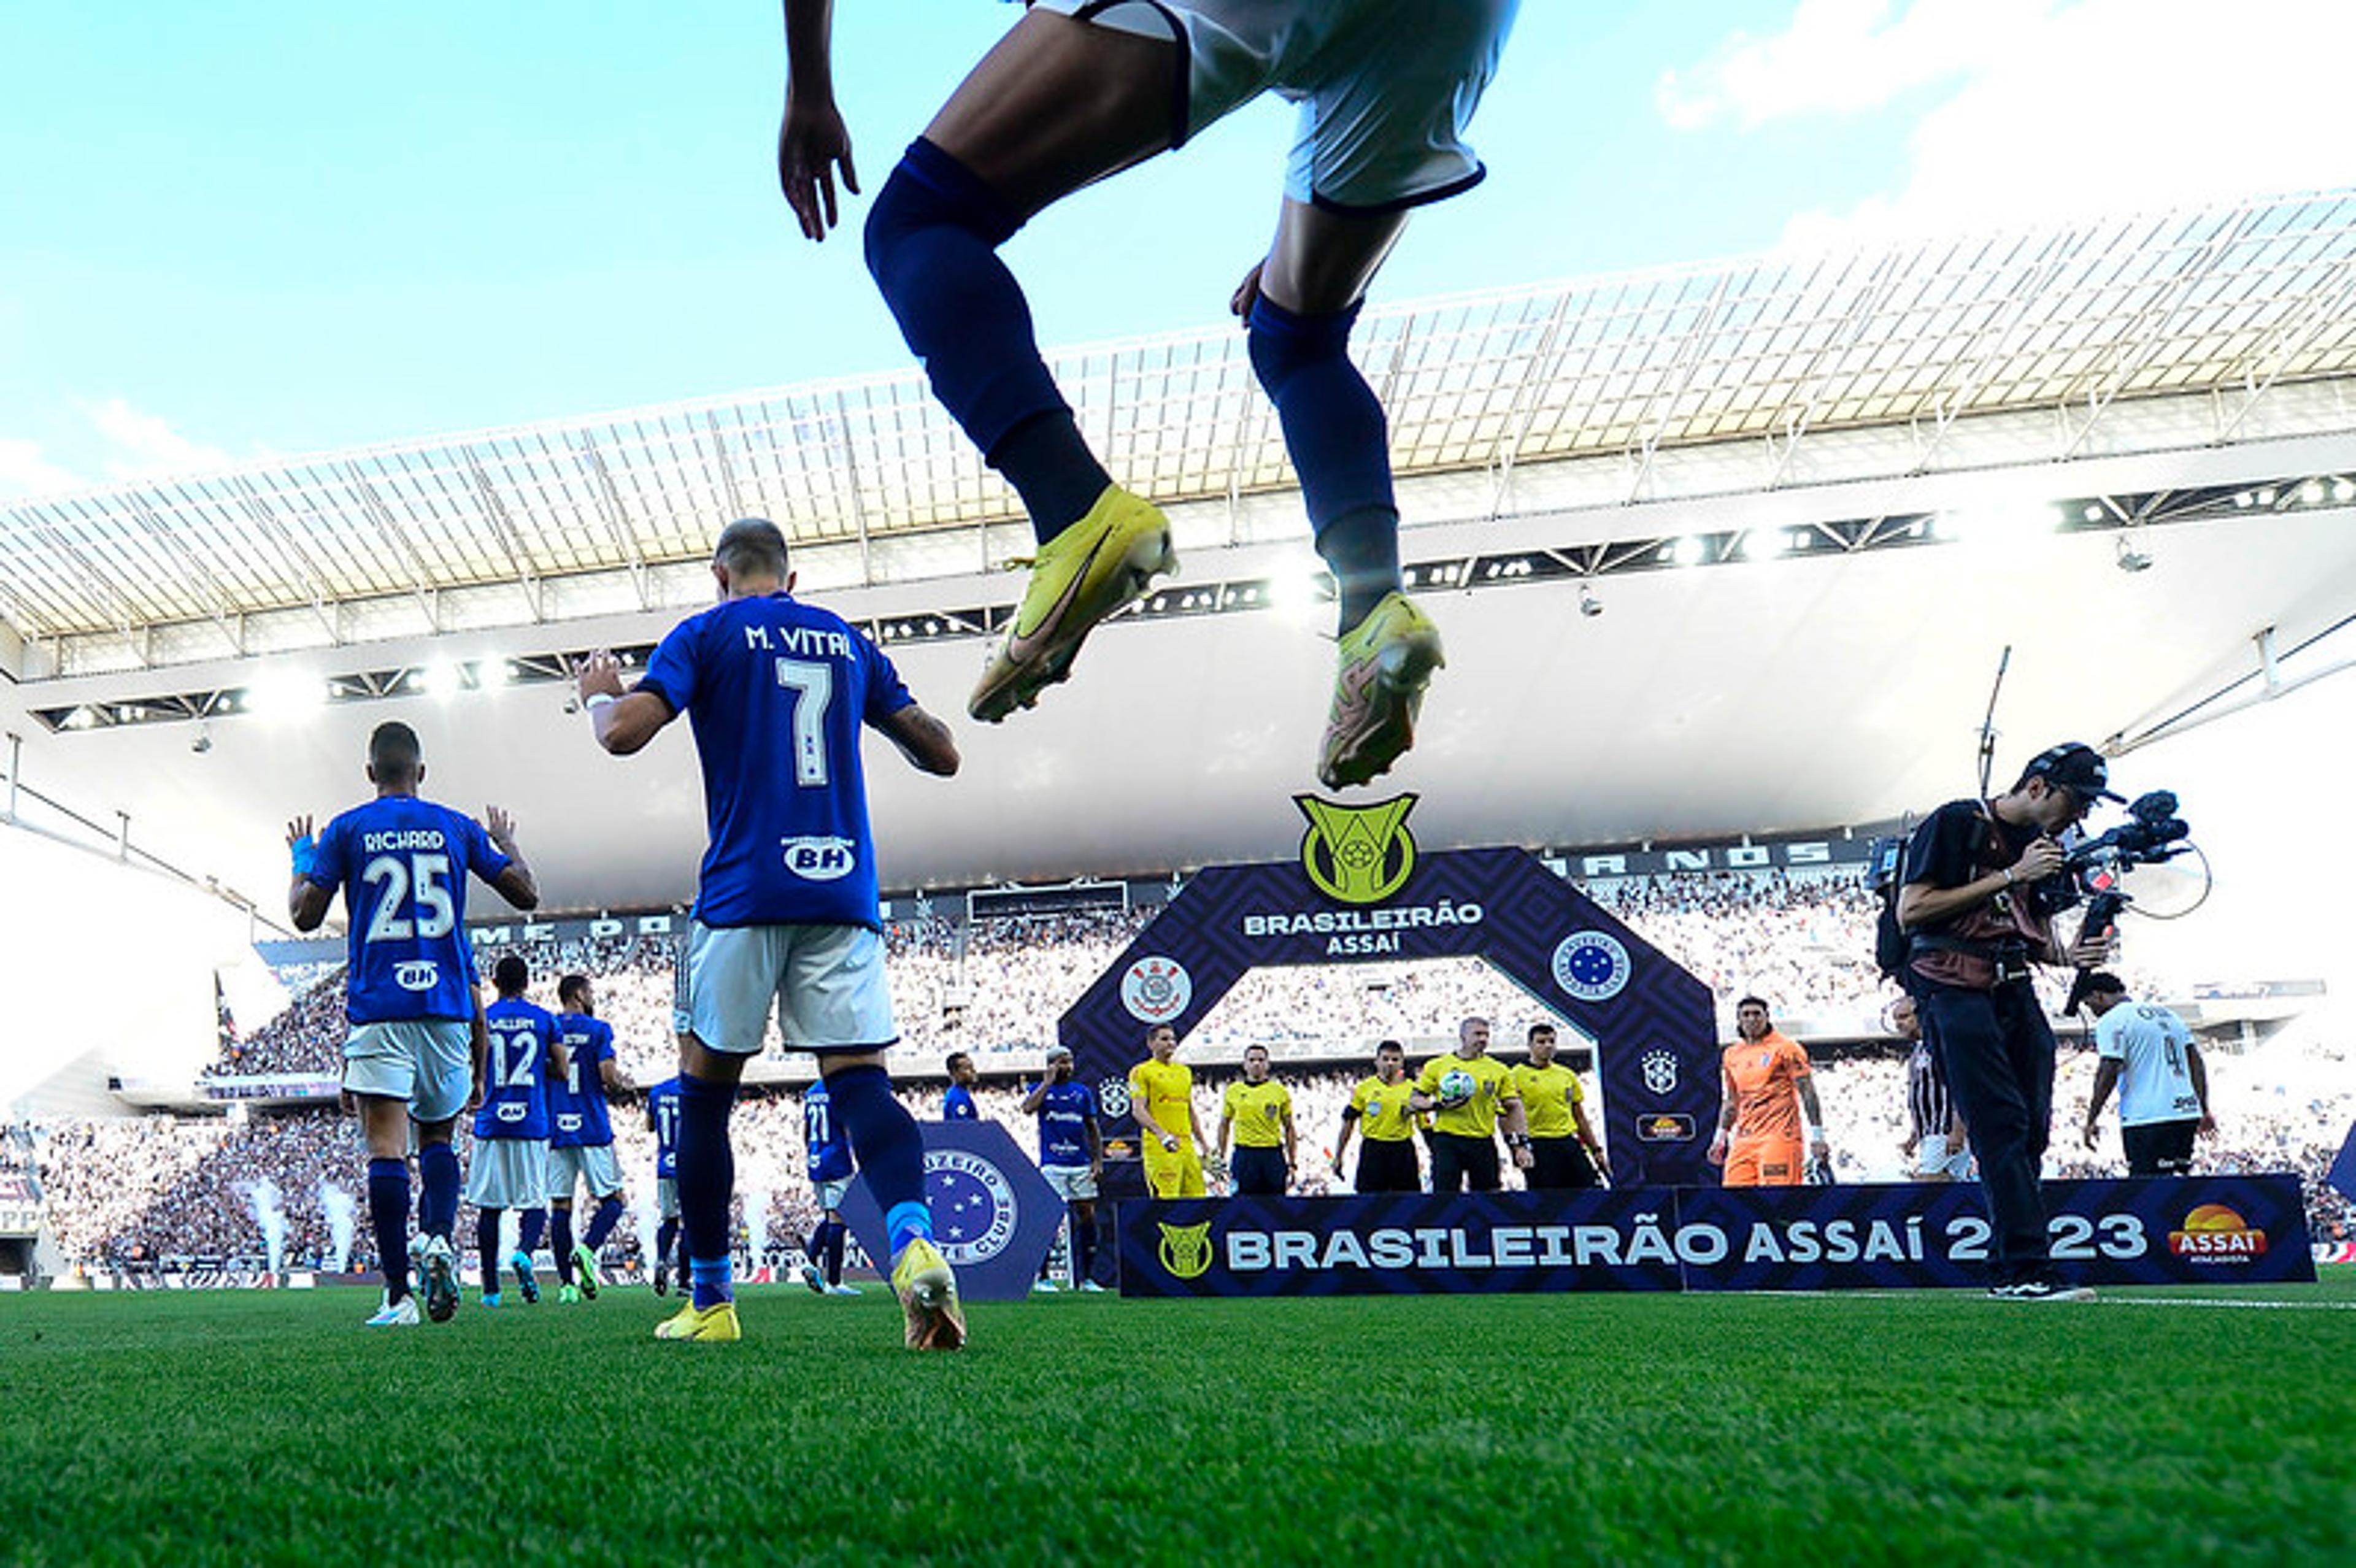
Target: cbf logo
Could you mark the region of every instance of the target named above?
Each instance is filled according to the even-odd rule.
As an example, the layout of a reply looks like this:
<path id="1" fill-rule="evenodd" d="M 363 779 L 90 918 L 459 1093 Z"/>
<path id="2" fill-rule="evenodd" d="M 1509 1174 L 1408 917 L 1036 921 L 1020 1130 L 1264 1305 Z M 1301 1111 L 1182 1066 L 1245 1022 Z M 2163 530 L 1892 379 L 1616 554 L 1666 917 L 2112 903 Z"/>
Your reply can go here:
<path id="1" fill-rule="evenodd" d="M 1312 884 L 1331 897 L 1346 903 L 1371 904 L 1391 896 L 1408 881 L 1416 862 L 1416 845 L 1404 824 L 1419 796 L 1408 793 L 1374 806 L 1350 807 L 1306 795 L 1292 797 L 1310 825 L 1301 846 L 1301 863 Z"/>
<path id="2" fill-rule="evenodd" d="M 1108 1077 L 1100 1083 L 1098 1092 L 1098 1104 L 1104 1116 L 1116 1120 L 1129 1114 L 1130 1106 L 1130 1095 L 1126 1080 L 1119 1077 Z"/>
<path id="3" fill-rule="evenodd" d="M 1210 1221 L 1191 1226 L 1178 1226 L 1157 1221 L 1161 1236 L 1158 1255 L 1162 1266 L 1176 1279 L 1193 1280 L 1205 1273 L 1210 1265 L 1212 1252 L 1209 1241 Z"/>
<path id="4" fill-rule="evenodd" d="M 1575 933 L 1562 941 L 1553 952 L 1551 969 L 1556 984 L 1569 996 L 1590 1004 L 1603 1002 L 1622 992 L 1633 973 L 1632 961 L 1623 944 L 1605 932 L 1590 930 Z"/>
<path id="5" fill-rule="evenodd" d="M 1676 1057 L 1670 1051 L 1657 1049 L 1644 1052 L 1640 1063 L 1643 1082 L 1646 1089 L 1655 1096 L 1665 1098 L 1675 1093 L 1679 1080 Z"/>
<path id="6" fill-rule="evenodd" d="M 1013 1189 L 994 1162 L 962 1149 L 927 1150 L 925 1158 L 925 1189 L 941 1252 L 954 1267 L 982 1264 L 1004 1251 L 1017 1230 L 1018 1210 Z"/>
<path id="7" fill-rule="evenodd" d="M 1169 1022 L 1182 1015 L 1191 1001 L 1191 977 L 1182 964 L 1164 955 L 1149 955 L 1135 961 L 1122 977 L 1120 991 L 1122 1004 L 1133 1018 L 1150 1025 Z"/>
<path id="8" fill-rule="evenodd" d="M 785 868 L 798 877 L 809 881 L 831 881 L 846 876 L 856 867 L 853 841 L 841 837 L 821 836 L 781 838 Z"/>

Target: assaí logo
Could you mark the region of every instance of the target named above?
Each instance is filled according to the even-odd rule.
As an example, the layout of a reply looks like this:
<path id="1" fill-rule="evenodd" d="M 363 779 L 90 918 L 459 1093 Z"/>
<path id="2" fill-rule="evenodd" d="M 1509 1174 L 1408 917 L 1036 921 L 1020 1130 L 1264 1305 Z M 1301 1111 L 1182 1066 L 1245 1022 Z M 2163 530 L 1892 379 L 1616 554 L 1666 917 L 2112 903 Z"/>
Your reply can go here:
<path id="1" fill-rule="evenodd" d="M 2180 1228 L 2169 1233 L 2171 1254 L 2195 1264 L 2242 1264 L 2265 1254 L 2268 1238 L 2263 1229 L 2250 1226 L 2238 1211 L 2223 1204 L 2212 1203 L 2197 1206 L 2187 1214 Z"/>
<path id="2" fill-rule="evenodd" d="M 1301 845 L 1301 863 L 1312 884 L 1330 896 L 1344 903 L 1371 904 L 1387 898 L 1405 885 L 1416 863 L 1416 845 L 1405 824 L 1419 797 L 1413 794 L 1405 794 L 1373 806 L 1351 807 L 1304 794 L 1292 797 L 1310 825 Z"/>

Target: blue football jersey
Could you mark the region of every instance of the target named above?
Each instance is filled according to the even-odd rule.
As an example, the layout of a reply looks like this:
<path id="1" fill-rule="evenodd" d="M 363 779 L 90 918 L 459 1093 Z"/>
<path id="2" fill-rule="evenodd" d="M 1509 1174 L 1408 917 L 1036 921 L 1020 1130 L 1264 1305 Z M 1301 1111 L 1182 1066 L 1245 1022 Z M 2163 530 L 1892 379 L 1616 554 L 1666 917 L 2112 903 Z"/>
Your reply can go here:
<path id="1" fill-rule="evenodd" d="M 680 1113 L 680 1081 L 675 1076 L 651 1086 L 648 1091 L 648 1108 L 656 1140 L 656 1174 L 659 1179 L 675 1179 L 677 1172 L 677 1147 Z"/>
<path id="2" fill-rule="evenodd" d="M 551 1134 L 548 1090 L 553 1049 L 558 1040 L 557 1019 L 544 1009 L 520 997 L 500 997 L 485 1009 L 488 1039 L 483 1100 L 472 1126 L 476 1138 L 547 1139 Z"/>
<path id="3" fill-rule="evenodd" d="M 695 918 L 713 927 L 795 922 L 879 925 L 877 873 L 865 795 L 861 749 L 862 724 L 878 722 L 914 701 L 882 650 L 839 615 L 782 594 L 726 601 L 680 624 L 661 642 L 637 689 L 654 694 L 691 720 L 701 766 L 710 843 L 701 864 Z"/>
<path id="4" fill-rule="evenodd" d="M 1087 1127 L 1098 1115 L 1095 1092 L 1084 1083 L 1069 1081 L 1048 1086 L 1036 1114 L 1039 1130 L 1040 1162 L 1042 1166 L 1086 1167 L 1092 1163 Z"/>
<path id="5" fill-rule="evenodd" d="M 822 1080 L 813 1083 L 803 1093 L 804 1128 L 809 1176 L 814 1182 L 847 1180 L 855 1169 L 843 1133 L 831 1116 L 830 1096 Z"/>
<path id="6" fill-rule="evenodd" d="M 347 1012 L 353 1023 L 428 1019 L 469 1019 L 473 1015 L 473 963 L 464 927 L 468 877 L 491 880 L 510 864 L 474 818 L 414 796 L 384 796 L 337 815 L 316 838 L 311 881 L 344 895 L 348 920 Z"/>
<path id="7" fill-rule="evenodd" d="M 942 1109 L 943 1120 L 980 1120 L 979 1109 L 969 1088 L 962 1084 L 953 1083 L 945 1092 Z"/>
<path id="8" fill-rule="evenodd" d="M 557 1015 L 558 1038 L 567 1051 L 567 1072 L 550 1083 L 549 1101 L 552 1122 L 552 1147 L 609 1146 L 614 1141 L 600 1064 L 615 1056 L 611 1027 L 591 1016 L 565 1013 Z"/>

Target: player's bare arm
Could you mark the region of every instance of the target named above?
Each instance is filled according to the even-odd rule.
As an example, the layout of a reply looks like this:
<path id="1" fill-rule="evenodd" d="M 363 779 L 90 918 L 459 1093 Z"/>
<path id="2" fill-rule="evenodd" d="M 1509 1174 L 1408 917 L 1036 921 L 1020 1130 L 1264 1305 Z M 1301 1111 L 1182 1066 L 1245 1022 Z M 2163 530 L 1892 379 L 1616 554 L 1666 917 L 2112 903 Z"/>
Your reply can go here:
<path id="1" fill-rule="evenodd" d="M 2099 1061 L 2090 1094 L 2088 1108 L 2083 1128 L 2083 1141 L 2089 1149 L 2095 1147 L 2098 1135 L 2098 1118 L 2120 1076 L 2123 1063 L 2119 1059 L 2105 1057 Z"/>
<path id="2" fill-rule="evenodd" d="M 667 702 L 648 691 L 626 690 L 621 680 L 619 661 L 609 650 L 599 649 L 584 657 L 575 670 L 576 697 L 591 721 L 594 734 L 600 747 L 611 755 L 626 756 L 640 751 L 675 716 Z"/>
<path id="3" fill-rule="evenodd" d="M 1216 1143 L 1217 1157 L 1223 1161 L 1229 1147 L 1234 1117 L 1232 1113 L 1223 1106 L 1219 1123 Z"/>
<path id="4" fill-rule="evenodd" d="M 293 819 L 288 825 L 287 842 L 299 865 L 291 880 L 289 894 L 289 919 L 297 931 L 307 933 L 319 928 L 333 900 L 334 891 L 312 880 L 307 873 L 307 854 L 313 837 L 312 817 L 305 816 Z"/>
<path id="5" fill-rule="evenodd" d="M 1817 1130 L 1814 1147 L 1820 1152 L 1828 1151 L 1829 1144 L 1818 1096 L 1811 1079 L 1803 1077 L 1796 1083 L 1798 1094 L 1811 1126 Z"/>
<path id="6" fill-rule="evenodd" d="M 830 67 L 831 0 L 784 0 L 783 13 L 787 71 L 786 101 L 777 143 L 777 166 L 780 187 L 806 238 L 820 242 L 840 219 L 833 174 L 839 165 L 843 187 L 851 195 L 860 194 L 848 132 L 834 101 Z"/>
<path id="7" fill-rule="evenodd" d="M 1291 1111 L 1289 1106 L 1282 1113 L 1282 1125 L 1286 1162 L 1289 1170 L 1298 1169 L 1296 1128 Z"/>
<path id="8" fill-rule="evenodd" d="M 469 1093 L 464 1108 L 469 1114 L 480 1106 L 487 1076 L 488 1040 L 487 1018 L 478 994 L 471 999 L 472 1011 L 470 1019 L 469 1046 L 472 1073 Z"/>
<path id="9" fill-rule="evenodd" d="M 1530 1145 L 1526 1107 L 1520 1096 L 1508 1094 L 1500 1098 L 1500 1120 L 1515 1168 L 1526 1171 L 1535 1165 L 1535 1154 Z"/>
<path id="10" fill-rule="evenodd" d="M 962 763 L 949 726 L 914 702 L 879 720 L 874 727 L 890 739 L 909 763 L 922 772 L 939 776 L 954 776 Z"/>
<path id="11" fill-rule="evenodd" d="M 513 816 L 497 805 L 486 806 L 485 829 L 494 845 L 510 862 L 489 884 L 513 907 L 525 912 L 535 909 L 540 901 L 535 877 L 515 842 Z"/>
<path id="12" fill-rule="evenodd" d="M 1713 1164 L 1723 1164 L 1735 1128 L 1738 1100 L 1736 1089 L 1730 1075 L 1721 1069 L 1721 1112 L 1719 1124 L 1707 1157 Z"/>
<path id="13" fill-rule="evenodd" d="M 1900 925 L 1910 930 L 1927 923 L 1935 923 L 1980 904 L 2013 886 L 2039 881 L 2061 869 L 2064 856 L 2060 845 L 2050 837 L 2040 836 L 2030 843 L 2011 867 L 1954 888 L 1942 889 L 1924 882 L 1909 883 L 1901 887 L 1897 912 Z"/>
<path id="14" fill-rule="evenodd" d="M 2201 1107 L 2200 1120 L 2196 1130 L 2199 1136 L 2213 1138 L 2218 1129 L 2211 1103 L 2203 1059 L 2196 1044 L 2188 1040 L 2185 1046 L 2188 1070 Z"/>
<path id="15" fill-rule="evenodd" d="M 616 1058 L 609 1055 L 600 1062 L 600 1079 L 608 1093 L 634 1093 L 637 1087 L 620 1066 Z"/>

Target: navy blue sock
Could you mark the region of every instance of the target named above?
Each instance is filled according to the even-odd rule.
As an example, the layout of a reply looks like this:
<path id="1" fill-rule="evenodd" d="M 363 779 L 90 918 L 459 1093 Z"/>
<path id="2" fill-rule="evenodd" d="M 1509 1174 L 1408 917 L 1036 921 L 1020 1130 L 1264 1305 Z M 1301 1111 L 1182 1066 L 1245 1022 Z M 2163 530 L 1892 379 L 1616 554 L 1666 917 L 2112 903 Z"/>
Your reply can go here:
<path id="1" fill-rule="evenodd" d="M 593 1254 L 598 1253 L 624 1214 L 624 1205 L 618 1195 L 611 1195 L 602 1200 L 584 1239 L 584 1243 Z"/>
<path id="2" fill-rule="evenodd" d="M 528 1255 L 535 1253 L 544 1235 L 548 1218 L 547 1211 L 543 1208 L 535 1208 L 520 1211 L 518 1247 Z"/>
<path id="3" fill-rule="evenodd" d="M 1396 536 L 1398 517 L 1387 452 L 1387 421 L 1378 400 L 1347 355 L 1347 341 L 1361 306 L 1329 315 L 1296 315 L 1262 297 L 1254 303 L 1248 320 L 1248 354 L 1262 387 L 1275 405 L 1321 553 L 1334 571 L 1340 592 L 1340 629 L 1354 627 L 1381 597 L 1400 586 Z"/>
<path id="4" fill-rule="evenodd" d="M 387 1303 L 396 1303 L 410 1293 L 409 1269 L 410 1181 L 406 1159 L 372 1157 L 367 1168 L 370 1216 L 385 1284 Z"/>
<path id="5" fill-rule="evenodd" d="M 703 1307 L 732 1298 L 729 1209 L 734 1182 L 734 1161 L 728 1123 L 736 1094 L 736 1085 L 682 1072 L 676 1179 L 696 1305 Z"/>
<path id="6" fill-rule="evenodd" d="M 1113 480 L 1087 447 L 1069 410 L 1059 408 L 1033 414 L 1013 428 L 985 456 L 1019 492 L 1040 542 L 1044 543 L 1086 516 Z"/>
<path id="7" fill-rule="evenodd" d="M 955 158 L 921 137 L 910 145 L 870 209 L 863 236 L 866 263 L 911 350 L 924 362 L 934 394 L 992 464 L 1005 466 L 1001 445 L 1017 427 L 1044 412 L 1069 412 L 1039 353 L 1031 315 L 1022 290 L 995 251 L 1021 227 L 1025 218 Z M 1068 445 L 1044 431 L 1012 453 L 1022 476 L 1008 473 L 1029 506 L 1034 485 L 1048 498 L 1084 485 Z M 1033 513 L 1043 541 L 1061 528 Z M 1044 499 L 1053 515 L 1068 503 Z M 1102 490 L 1101 469 L 1088 500 Z"/>
<path id="8" fill-rule="evenodd" d="M 862 1064 L 826 1076 L 833 1114 L 847 1134 L 857 1165 L 885 1219 L 888 1253 L 895 1257 L 910 1238 L 934 1234 L 923 1189 L 923 1140 L 912 1115 L 893 1093 L 887 1074 L 881 1066 Z"/>
<path id="9" fill-rule="evenodd" d="M 571 1285 L 573 1281 L 572 1214 L 569 1207 L 555 1207 L 551 1211 L 551 1247 L 557 1274 L 561 1284 Z"/>
<path id="10" fill-rule="evenodd" d="M 485 1209 L 477 1211 L 477 1243 L 481 1263 L 482 1289 L 487 1294 L 495 1294 L 500 1289 L 498 1248 L 501 1210 Z"/>
<path id="11" fill-rule="evenodd" d="M 680 1227 L 677 1219 L 664 1219 L 659 1222 L 653 1263 L 658 1266 L 670 1261 L 673 1246 L 679 1238 Z"/>
<path id="12" fill-rule="evenodd" d="M 423 1234 L 450 1239 L 455 1229 L 460 1193 L 460 1167 L 455 1148 L 447 1143 L 426 1144 L 419 1152 L 418 1160 L 423 1192 L 419 1203 L 419 1231 Z"/>
<path id="13" fill-rule="evenodd" d="M 1086 1282 L 1093 1278 L 1096 1246 L 1095 1226 L 1093 1215 L 1084 1222 L 1076 1214 L 1072 1221 L 1072 1232 L 1075 1259 L 1075 1284 Z"/>
<path id="14" fill-rule="evenodd" d="M 848 1225 L 840 1221 L 830 1221 L 822 1227 L 824 1232 L 825 1276 L 829 1285 L 841 1285 Z"/>

